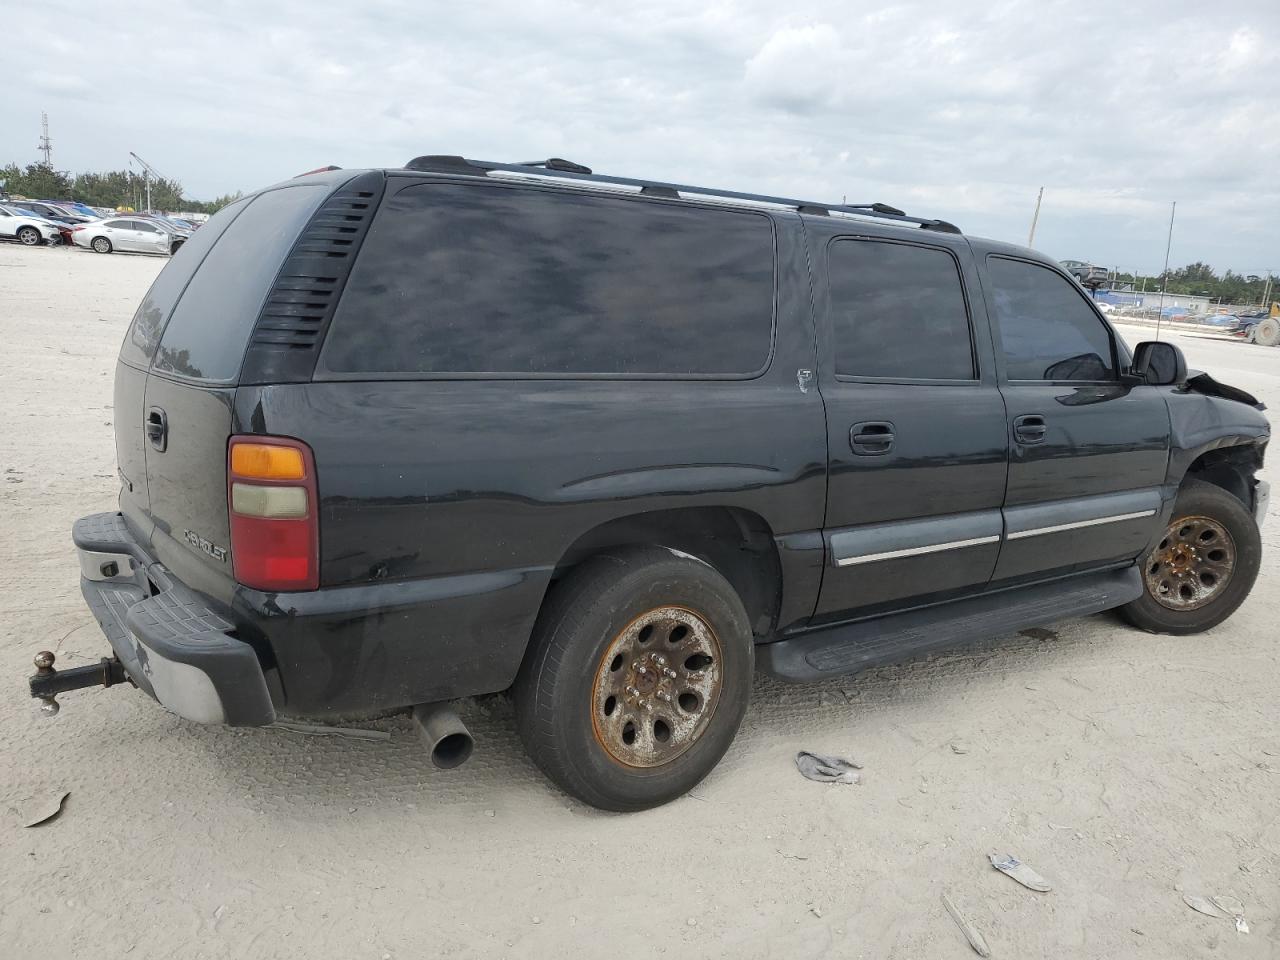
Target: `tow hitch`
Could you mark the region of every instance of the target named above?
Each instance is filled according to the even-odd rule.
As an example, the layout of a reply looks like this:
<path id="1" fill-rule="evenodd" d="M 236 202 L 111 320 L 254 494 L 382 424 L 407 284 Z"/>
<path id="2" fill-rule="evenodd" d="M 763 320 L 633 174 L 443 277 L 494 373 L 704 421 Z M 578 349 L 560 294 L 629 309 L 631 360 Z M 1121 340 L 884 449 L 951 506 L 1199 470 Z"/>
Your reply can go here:
<path id="1" fill-rule="evenodd" d="M 103 657 L 97 664 L 58 671 L 54 669 L 55 655 L 48 651 L 40 651 L 33 660 L 38 671 L 29 678 L 30 695 L 41 701 L 40 711 L 50 718 L 59 712 L 60 706 L 56 699 L 56 695 L 75 689 L 94 686 L 111 687 L 129 680 L 119 659 Z"/>

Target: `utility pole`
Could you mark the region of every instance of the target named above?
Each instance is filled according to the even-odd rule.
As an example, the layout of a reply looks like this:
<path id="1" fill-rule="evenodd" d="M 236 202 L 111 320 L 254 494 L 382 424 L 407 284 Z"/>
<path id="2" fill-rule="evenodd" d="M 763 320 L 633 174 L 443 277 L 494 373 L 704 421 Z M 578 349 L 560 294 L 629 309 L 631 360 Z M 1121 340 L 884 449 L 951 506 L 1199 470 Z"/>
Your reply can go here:
<path id="1" fill-rule="evenodd" d="M 1029 233 L 1028 243 L 1028 247 L 1032 247 L 1034 242 L 1034 238 L 1044 190 L 1042 185 L 1039 190 Z"/>
<path id="2" fill-rule="evenodd" d="M 130 150 L 130 157 L 138 162 L 143 169 L 144 183 L 146 194 L 146 210 L 151 210 L 151 196 L 150 181 L 152 177 L 159 180 L 167 180 L 161 173 L 135 153 Z M 173 184 L 174 180 L 169 182 Z"/>
<path id="3" fill-rule="evenodd" d="M 1168 271 L 1173 229 L 1176 212 L 1176 201 L 1172 202 L 1164 267 L 1160 292 L 1160 300 L 1157 321 L 1156 339 L 1159 340 L 1161 323 L 1163 318 L 1164 295 L 1168 284 Z"/>
<path id="4" fill-rule="evenodd" d="M 47 113 L 42 112 L 42 133 L 39 142 L 38 150 L 43 154 L 43 166 L 51 168 L 52 144 L 49 134 L 48 118 Z"/>

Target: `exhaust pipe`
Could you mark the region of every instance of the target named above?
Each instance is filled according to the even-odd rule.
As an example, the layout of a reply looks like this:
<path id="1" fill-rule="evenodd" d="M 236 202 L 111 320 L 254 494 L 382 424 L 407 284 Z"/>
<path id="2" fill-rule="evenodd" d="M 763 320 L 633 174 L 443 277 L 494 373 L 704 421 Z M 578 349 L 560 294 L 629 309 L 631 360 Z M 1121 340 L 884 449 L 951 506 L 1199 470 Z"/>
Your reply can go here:
<path id="1" fill-rule="evenodd" d="M 439 769 L 451 769 L 461 765 L 472 755 L 474 744 L 472 736 L 455 711 L 448 703 L 417 704 L 412 711 L 412 719 L 428 749 L 432 763 Z"/>

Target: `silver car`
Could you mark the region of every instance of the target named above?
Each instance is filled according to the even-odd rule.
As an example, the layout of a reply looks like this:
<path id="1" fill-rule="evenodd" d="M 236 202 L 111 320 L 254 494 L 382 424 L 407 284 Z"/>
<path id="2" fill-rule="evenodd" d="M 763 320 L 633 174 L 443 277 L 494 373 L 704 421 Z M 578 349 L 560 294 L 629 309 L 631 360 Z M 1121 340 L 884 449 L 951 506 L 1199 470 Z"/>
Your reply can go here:
<path id="1" fill-rule="evenodd" d="M 74 226 L 72 236 L 75 244 L 103 254 L 115 252 L 135 252 L 168 255 L 174 252 L 186 239 L 162 223 L 146 219 L 117 216 L 110 219 Z"/>

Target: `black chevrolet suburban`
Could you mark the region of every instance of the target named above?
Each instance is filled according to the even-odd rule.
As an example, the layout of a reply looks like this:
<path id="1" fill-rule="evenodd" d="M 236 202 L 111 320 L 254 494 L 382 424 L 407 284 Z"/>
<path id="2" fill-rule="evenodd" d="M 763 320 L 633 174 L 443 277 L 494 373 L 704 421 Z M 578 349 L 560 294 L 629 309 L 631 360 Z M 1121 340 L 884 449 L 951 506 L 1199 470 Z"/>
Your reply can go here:
<path id="1" fill-rule="evenodd" d="M 604 176 L 563 160 L 511 165 L 429 155 L 398 169 L 318 171 L 240 199 L 213 217 L 163 269 L 138 308 L 121 348 L 114 385 L 120 509 L 75 523 L 83 593 L 115 652 L 95 667 L 58 671 L 44 652 L 29 686 L 52 713 L 59 692 L 93 683 L 131 683 L 190 721 L 264 726 L 280 715 L 333 718 L 409 708 L 440 766 L 465 760 L 472 742 L 449 700 L 510 690 L 520 734 L 537 765 L 564 790 L 597 807 L 631 811 L 670 801 L 700 781 L 728 749 L 747 707 L 754 669 L 797 682 L 828 677 L 1045 622 L 1112 609 L 1146 631 L 1189 634 L 1216 626 L 1242 603 L 1257 576 L 1268 485 L 1257 479 L 1270 429 L 1251 396 L 1191 370 L 1171 343 L 1142 343 L 1132 353 L 1066 271 L 1034 250 L 964 236 L 956 227 L 877 204 L 838 205 Z"/>

